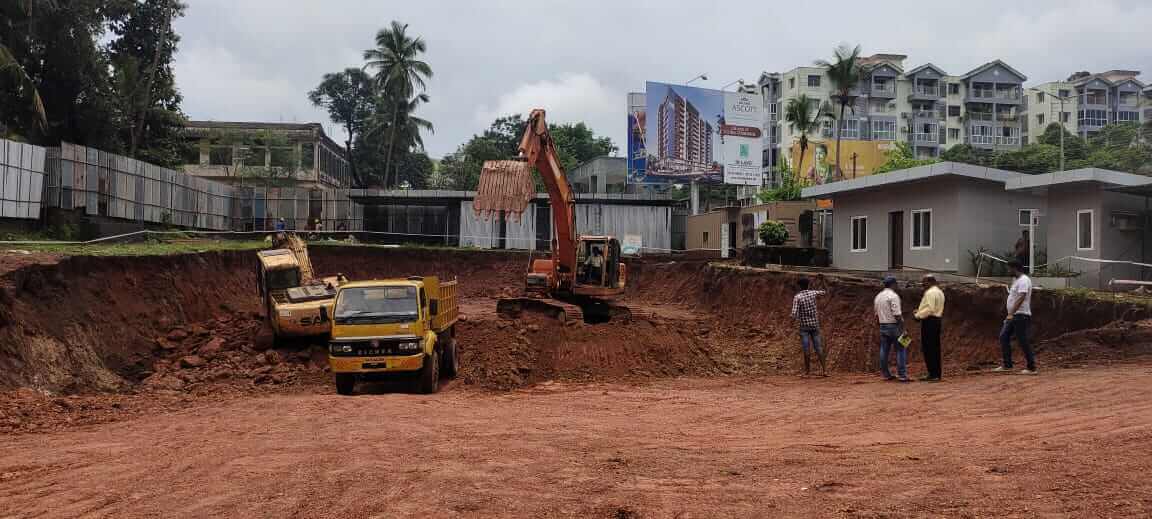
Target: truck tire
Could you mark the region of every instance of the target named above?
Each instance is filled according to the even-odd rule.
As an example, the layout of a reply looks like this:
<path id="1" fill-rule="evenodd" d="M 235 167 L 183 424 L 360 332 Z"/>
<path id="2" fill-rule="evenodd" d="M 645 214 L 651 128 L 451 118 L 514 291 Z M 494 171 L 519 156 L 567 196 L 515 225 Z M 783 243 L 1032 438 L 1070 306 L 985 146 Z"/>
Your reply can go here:
<path id="1" fill-rule="evenodd" d="M 439 384 L 440 362 L 440 357 L 437 350 L 433 350 L 431 354 L 425 358 L 424 363 L 420 371 L 417 381 L 417 389 L 419 393 L 426 394 L 430 394 L 435 393 L 438 389 Z"/>
<path id="2" fill-rule="evenodd" d="M 356 379 L 354 374 L 335 374 L 335 384 L 337 393 L 341 395 L 352 395 L 354 391 Z"/>
<path id="3" fill-rule="evenodd" d="M 447 340 L 443 349 L 442 366 L 442 373 L 445 378 L 453 379 L 459 374 L 459 361 L 457 345 L 455 338 L 451 338 Z"/>

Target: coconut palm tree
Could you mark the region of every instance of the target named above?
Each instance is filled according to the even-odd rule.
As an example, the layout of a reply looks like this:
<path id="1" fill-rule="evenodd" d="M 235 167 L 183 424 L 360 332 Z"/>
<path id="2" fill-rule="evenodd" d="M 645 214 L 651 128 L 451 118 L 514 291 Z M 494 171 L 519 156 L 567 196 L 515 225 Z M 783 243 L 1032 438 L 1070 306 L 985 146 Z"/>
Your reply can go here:
<path id="1" fill-rule="evenodd" d="M 430 99 L 427 94 L 417 94 L 407 101 L 397 100 L 383 95 L 378 98 L 376 111 L 371 121 L 366 136 L 379 143 L 378 145 L 387 155 L 391 156 L 396 146 L 402 149 L 423 148 L 422 131 L 434 132 L 434 128 L 431 122 L 414 115 L 420 105 L 427 103 Z M 389 179 L 397 178 L 396 167 L 391 160 L 385 164 L 382 181 L 385 188 L 389 185 Z"/>
<path id="2" fill-rule="evenodd" d="M 862 75 L 859 61 L 861 50 L 861 46 L 850 47 L 843 43 L 835 49 L 833 61 L 817 60 L 815 65 L 827 68 L 827 74 L 834 90 L 833 98 L 839 107 L 839 122 L 836 126 L 836 140 L 837 146 L 835 175 L 841 175 L 841 145 L 842 129 L 846 109 L 855 102 L 855 96 L 851 96 L 851 91 L 857 87 L 861 80 Z"/>
<path id="3" fill-rule="evenodd" d="M 790 99 L 785 108 L 784 117 L 793 133 L 799 133 L 800 153 L 796 162 L 795 175 L 798 179 L 803 173 L 803 159 L 809 144 L 808 135 L 819 128 L 820 120 L 829 119 L 834 119 L 831 112 L 831 106 L 828 102 L 820 103 L 817 99 L 811 98 L 804 94 L 797 97 Z"/>
<path id="4" fill-rule="evenodd" d="M 383 95 L 400 101 L 389 103 L 399 107 L 401 103 L 407 104 L 417 92 L 423 93 L 426 88 L 426 81 L 432 77 L 433 73 L 429 64 L 419 59 L 426 50 L 426 45 L 422 38 L 408 36 L 407 31 L 408 25 L 393 20 L 389 28 L 380 30 L 376 36 L 376 48 L 364 51 L 365 68 L 375 70 L 375 78 Z M 399 132 L 390 131 L 392 142 L 390 142 L 385 160 L 385 172 L 391 167 L 395 138 Z M 398 118 L 403 110 L 389 110 L 393 115 L 390 126 L 396 129 L 399 123 Z"/>

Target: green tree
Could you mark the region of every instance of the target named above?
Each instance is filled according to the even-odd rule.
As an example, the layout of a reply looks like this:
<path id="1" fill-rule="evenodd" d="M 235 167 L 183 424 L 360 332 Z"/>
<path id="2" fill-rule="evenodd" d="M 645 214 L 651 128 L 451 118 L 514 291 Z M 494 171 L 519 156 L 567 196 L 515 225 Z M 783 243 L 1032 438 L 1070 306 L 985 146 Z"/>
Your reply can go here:
<path id="1" fill-rule="evenodd" d="M 809 97 L 805 94 L 801 94 L 797 97 L 790 99 L 785 108 L 784 118 L 793 133 L 799 133 L 800 154 L 797 158 L 795 172 L 796 176 L 803 176 L 803 160 L 809 145 L 808 135 L 819 128 L 820 121 L 832 118 L 830 105 Z"/>
<path id="2" fill-rule="evenodd" d="M 850 47 L 846 45 L 840 45 L 834 51 L 833 61 L 819 60 L 815 64 L 827 68 L 827 74 L 835 92 L 832 97 L 839 107 L 839 115 L 836 126 L 836 136 L 837 148 L 835 168 L 835 174 L 838 178 L 842 176 L 841 161 L 841 150 L 842 128 L 844 124 L 845 111 L 854 103 L 857 96 L 852 95 L 852 90 L 858 87 L 861 80 L 861 69 L 859 61 L 861 46 Z"/>
<path id="3" fill-rule="evenodd" d="M 482 133 L 471 138 L 453 153 L 446 156 L 440 163 L 440 173 L 458 189 L 473 189 L 477 186 L 480 172 L 484 161 L 512 159 L 518 155 L 518 148 L 526 123 L 522 115 L 516 114 L 498 118 Z M 599 137 L 583 122 L 567 124 L 549 124 L 549 131 L 552 135 L 561 161 L 566 170 L 595 157 L 609 154 L 619 148 L 607 137 Z M 538 178 L 537 188 L 542 189 Z"/>
<path id="4" fill-rule="evenodd" d="M 1061 133 L 1063 133 L 1063 141 L 1065 157 L 1065 161 L 1081 160 L 1085 159 L 1087 155 L 1086 148 L 1087 146 L 1085 140 L 1070 132 L 1060 123 L 1049 123 L 1044 131 L 1037 139 L 1038 143 L 1050 145 L 1058 147 L 1061 145 Z"/>
<path id="5" fill-rule="evenodd" d="M 343 127 L 346 133 L 345 148 L 350 167 L 350 173 L 358 188 L 367 184 L 358 166 L 360 156 L 353 152 L 353 144 L 359 142 L 361 135 L 371 123 L 370 119 L 374 115 L 378 98 L 374 80 L 361 69 L 352 67 L 340 72 L 325 74 L 317 87 L 308 93 L 308 97 L 314 106 L 326 108 L 331 121 Z"/>
<path id="6" fill-rule="evenodd" d="M 899 141 L 895 143 L 895 148 L 886 152 L 886 161 L 877 168 L 874 173 L 878 174 L 936 163 L 940 159 L 920 159 L 916 158 L 910 144 L 904 141 Z"/>
<path id="7" fill-rule="evenodd" d="M 365 51 L 366 69 L 376 70 L 375 78 L 381 90 L 381 95 L 391 100 L 387 102 L 392 115 L 388 131 L 389 141 L 385 154 L 385 175 L 390 168 L 393 153 L 400 134 L 397 130 L 403 110 L 399 108 L 412 102 L 415 97 L 426 90 L 426 82 L 434 75 L 430 65 L 419 58 L 426 52 L 426 44 L 422 38 L 410 36 L 407 32 L 408 25 L 393 20 L 389 28 L 380 30 L 375 37 L 376 47 Z"/>
<path id="8" fill-rule="evenodd" d="M 0 36 L 0 73 L 8 78 L 12 83 L 12 89 L 16 97 L 25 99 L 35 114 L 41 130 L 45 130 L 47 125 L 47 116 L 45 108 L 35 83 L 24 67 L 4 42 L 4 38 Z M 14 32 L 13 23 L 21 18 L 31 18 L 40 2 L 32 0 L 6 2 L 0 5 L 0 23 L 3 23 L 3 33 L 6 37 Z M 3 116 L 0 112 L 0 126 L 4 121 Z"/>
<path id="9" fill-rule="evenodd" d="M 0 104 L 4 125 L 12 132 L 37 143 L 55 145 L 62 140 L 112 151 L 122 151 L 116 96 L 111 80 L 112 65 L 101 42 L 107 27 L 127 12 L 124 7 L 126 0 L 4 1 L 0 19 L 0 39 L 10 55 L 34 84 L 42 103 L 28 103 L 29 89 L 10 77 L 0 78 Z M 37 109 L 38 104 L 43 106 L 47 124 L 42 124 Z"/>

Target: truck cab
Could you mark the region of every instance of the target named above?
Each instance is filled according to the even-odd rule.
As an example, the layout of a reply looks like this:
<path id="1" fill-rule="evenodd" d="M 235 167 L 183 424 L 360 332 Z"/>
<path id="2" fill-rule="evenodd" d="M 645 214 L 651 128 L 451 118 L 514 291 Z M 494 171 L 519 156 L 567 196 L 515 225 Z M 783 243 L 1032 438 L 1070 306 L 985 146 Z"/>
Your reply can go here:
<path id="1" fill-rule="evenodd" d="M 340 287 L 331 308 L 322 312 L 332 320 L 328 359 L 339 394 L 352 394 L 356 381 L 400 377 L 411 377 L 417 390 L 423 394 L 437 391 L 440 375 L 455 376 L 458 366 L 454 326 L 458 317 L 456 281 L 440 282 L 436 277 L 413 277 L 405 279 L 378 280 L 349 283 Z"/>

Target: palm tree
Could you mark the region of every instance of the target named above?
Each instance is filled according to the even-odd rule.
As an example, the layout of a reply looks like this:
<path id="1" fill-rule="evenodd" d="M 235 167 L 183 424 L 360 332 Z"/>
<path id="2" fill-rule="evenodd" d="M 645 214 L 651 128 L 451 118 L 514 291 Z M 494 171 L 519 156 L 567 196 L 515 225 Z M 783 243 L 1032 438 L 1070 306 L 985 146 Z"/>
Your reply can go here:
<path id="1" fill-rule="evenodd" d="M 836 140 L 837 144 L 836 161 L 836 176 L 842 175 L 841 162 L 841 137 L 845 111 L 855 101 L 855 97 L 851 95 L 851 91 L 857 87 L 861 80 L 861 71 L 859 61 L 861 50 L 859 45 L 852 47 L 843 44 L 834 49 L 834 61 L 817 60 L 815 65 L 827 68 L 827 74 L 835 92 L 832 97 L 839 106 L 839 122 L 836 126 Z"/>
<path id="2" fill-rule="evenodd" d="M 412 99 L 418 88 L 421 93 L 426 90 L 426 81 L 434 75 L 429 64 L 419 59 L 426 50 L 426 43 L 419 37 L 412 38 L 406 33 L 408 25 L 393 20 L 389 28 L 380 30 L 376 36 L 376 48 L 364 51 L 365 68 L 376 70 L 375 78 L 384 95 L 400 101 L 391 104 L 398 106 L 400 102 L 406 104 Z M 385 173 L 390 169 L 395 138 L 398 132 L 392 131 L 385 162 Z M 399 123 L 398 117 L 403 110 L 388 110 L 394 114 L 389 128 L 396 128 Z"/>
<path id="3" fill-rule="evenodd" d="M 800 134 L 800 153 L 796 163 L 795 177 L 799 178 L 803 173 L 803 159 L 809 144 L 808 135 L 817 129 L 822 119 L 832 119 L 831 107 L 827 102 L 821 103 L 817 100 L 801 93 L 798 97 L 790 99 L 785 108 L 784 118 L 792 132 Z"/>
<path id="4" fill-rule="evenodd" d="M 366 134 L 367 137 L 374 140 L 379 139 L 379 147 L 385 149 L 386 155 L 391 155 L 397 145 L 403 149 L 423 148 L 422 131 L 434 132 L 434 128 L 431 122 L 413 115 L 421 104 L 427 103 L 430 99 L 427 94 L 419 94 L 406 101 L 399 101 L 382 94 L 377 100 L 377 107 Z M 382 181 L 385 188 L 389 185 L 389 179 L 397 177 L 395 165 L 390 160 L 385 166 Z"/>

